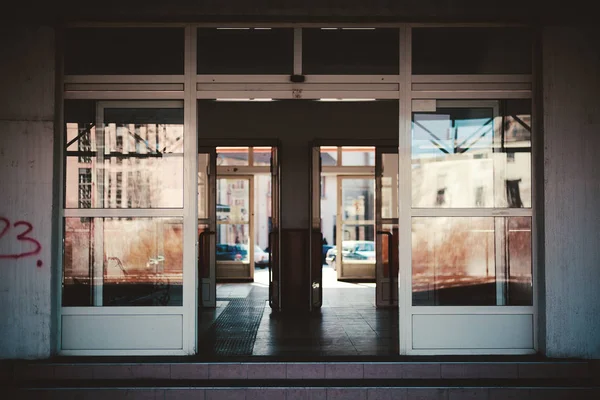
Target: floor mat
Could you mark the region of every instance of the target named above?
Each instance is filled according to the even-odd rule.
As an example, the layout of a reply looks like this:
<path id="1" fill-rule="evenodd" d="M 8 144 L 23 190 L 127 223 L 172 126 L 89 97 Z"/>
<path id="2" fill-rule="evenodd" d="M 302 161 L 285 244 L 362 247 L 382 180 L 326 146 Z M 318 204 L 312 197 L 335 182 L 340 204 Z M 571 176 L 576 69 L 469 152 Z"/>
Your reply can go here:
<path id="1" fill-rule="evenodd" d="M 203 354 L 218 356 L 233 356 L 252 355 L 252 353 L 257 333 L 265 308 L 265 303 L 268 293 L 265 289 L 254 287 L 246 298 L 218 298 L 219 301 L 227 301 L 228 304 L 223 311 L 209 328 L 199 337 L 199 345 Z"/>

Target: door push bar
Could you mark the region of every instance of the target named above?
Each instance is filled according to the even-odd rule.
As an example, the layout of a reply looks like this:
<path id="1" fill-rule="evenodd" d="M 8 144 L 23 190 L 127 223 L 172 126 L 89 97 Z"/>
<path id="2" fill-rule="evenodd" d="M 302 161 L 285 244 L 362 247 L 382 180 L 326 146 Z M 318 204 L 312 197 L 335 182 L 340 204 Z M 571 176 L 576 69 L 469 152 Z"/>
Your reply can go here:
<path id="1" fill-rule="evenodd" d="M 394 268 L 393 259 L 393 234 L 388 231 L 377 231 L 377 234 L 382 235 L 388 236 L 388 257 L 389 269 L 388 267 L 390 298 L 390 305 L 393 305 L 394 297 L 393 272 Z"/>

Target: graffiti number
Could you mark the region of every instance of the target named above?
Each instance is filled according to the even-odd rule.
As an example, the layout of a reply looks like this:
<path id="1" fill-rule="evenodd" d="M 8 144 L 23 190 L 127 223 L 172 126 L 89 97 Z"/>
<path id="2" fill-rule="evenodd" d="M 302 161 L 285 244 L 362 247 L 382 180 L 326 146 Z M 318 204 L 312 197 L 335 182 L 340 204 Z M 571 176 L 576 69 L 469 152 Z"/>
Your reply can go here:
<path id="1" fill-rule="evenodd" d="M 16 235 L 17 240 L 21 242 L 28 242 L 34 244 L 34 249 L 26 252 L 14 254 L 0 254 L 0 259 L 3 258 L 19 259 L 19 258 L 31 256 L 36 255 L 40 252 L 42 247 L 40 243 L 35 239 L 29 236 L 33 229 L 31 223 L 24 221 L 17 221 L 11 227 L 16 228 L 23 226 L 24 230 Z M 0 231 L 0 239 L 2 239 L 9 230 L 11 226 L 10 221 L 6 218 L 0 216 L 0 222 L 4 223 L 4 227 Z"/>

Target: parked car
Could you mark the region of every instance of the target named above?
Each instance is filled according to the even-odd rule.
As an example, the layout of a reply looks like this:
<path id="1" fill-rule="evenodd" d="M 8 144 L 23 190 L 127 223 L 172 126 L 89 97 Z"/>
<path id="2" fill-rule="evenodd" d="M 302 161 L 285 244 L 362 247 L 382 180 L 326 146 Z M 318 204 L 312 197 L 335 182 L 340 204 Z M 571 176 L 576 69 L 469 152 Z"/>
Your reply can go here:
<path id="1" fill-rule="evenodd" d="M 248 261 L 248 244 L 226 244 L 218 243 L 216 250 L 216 260 L 223 261 Z M 254 252 L 254 265 L 258 268 L 266 268 L 269 262 L 269 254 L 262 249 L 257 245 L 255 245 Z"/>
<path id="2" fill-rule="evenodd" d="M 324 244 L 322 246 L 322 258 L 321 265 L 322 265 L 326 264 L 326 260 L 327 254 L 331 249 L 335 249 L 335 246 Z"/>
<path id="3" fill-rule="evenodd" d="M 257 245 L 255 245 L 254 256 L 255 269 L 256 268 L 265 268 L 268 266 L 269 262 L 269 253 L 266 251 L 262 249 Z"/>
<path id="4" fill-rule="evenodd" d="M 344 260 L 357 260 L 374 261 L 376 256 L 375 251 L 375 245 L 374 241 L 342 241 L 342 253 Z M 337 248 L 335 246 L 326 253 L 326 263 L 332 267 L 335 271 L 337 268 Z"/>

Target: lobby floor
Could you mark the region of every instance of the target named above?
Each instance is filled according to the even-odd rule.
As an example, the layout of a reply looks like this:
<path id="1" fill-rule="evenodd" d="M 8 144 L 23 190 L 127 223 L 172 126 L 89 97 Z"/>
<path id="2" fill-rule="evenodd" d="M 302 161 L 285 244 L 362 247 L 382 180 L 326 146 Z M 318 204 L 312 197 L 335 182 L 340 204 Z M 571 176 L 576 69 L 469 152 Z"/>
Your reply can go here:
<path id="1" fill-rule="evenodd" d="M 272 312 L 268 304 L 267 270 L 255 270 L 255 283 L 229 283 L 217 285 L 217 306 L 214 310 L 199 310 L 199 340 L 200 354 L 216 358 L 236 356 L 271 356 L 297 358 L 332 356 L 389 356 L 398 354 L 398 318 L 397 309 L 376 309 L 375 304 L 375 284 L 338 282 L 335 273 L 331 268 L 323 266 L 323 305 L 320 311 L 309 314 L 285 316 Z"/>

